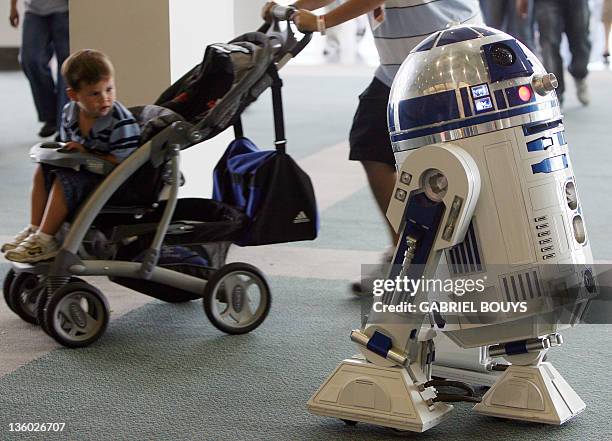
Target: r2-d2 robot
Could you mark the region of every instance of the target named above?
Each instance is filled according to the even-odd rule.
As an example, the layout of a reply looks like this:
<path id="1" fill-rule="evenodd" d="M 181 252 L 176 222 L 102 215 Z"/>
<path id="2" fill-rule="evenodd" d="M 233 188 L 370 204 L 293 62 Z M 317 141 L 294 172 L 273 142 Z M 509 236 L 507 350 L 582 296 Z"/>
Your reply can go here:
<path id="1" fill-rule="evenodd" d="M 484 289 L 461 298 L 456 293 L 419 291 L 408 294 L 396 288 L 382 297 L 384 306 L 416 305 L 411 311 L 373 308 L 364 327 L 350 334 L 362 354 L 343 361 L 307 403 L 314 414 L 337 417 L 349 423 L 367 422 L 403 430 L 423 431 L 440 423 L 452 409 L 450 394 L 440 392 L 440 380 L 431 380 L 431 365 L 435 358 L 433 336 L 441 332 L 461 348 L 487 347 L 489 357 L 503 357 L 510 364 L 480 401 L 467 387 L 463 400 L 477 402 L 475 410 L 486 415 L 560 425 L 586 408 L 581 399 L 549 362 L 543 360 L 548 349 L 563 343 L 558 331 L 578 323 L 596 292 L 590 247 L 569 155 L 559 103 L 555 95 L 556 80 L 524 45 L 506 34 L 490 28 L 473 26 L 455 26 L 431 35 L 412 51 L 398 72 L 390 94 L 388 122 L 399 175 L 386 216 L 400 235 L 389 280 L 398 276 L 416 279 L 480 280 Z M 521 308 L 493 312 L 463 311 L 449 317 L 420 308 L 434 299 L 440 304 L 470 300 L 474 303 L 521 304 Z"/>

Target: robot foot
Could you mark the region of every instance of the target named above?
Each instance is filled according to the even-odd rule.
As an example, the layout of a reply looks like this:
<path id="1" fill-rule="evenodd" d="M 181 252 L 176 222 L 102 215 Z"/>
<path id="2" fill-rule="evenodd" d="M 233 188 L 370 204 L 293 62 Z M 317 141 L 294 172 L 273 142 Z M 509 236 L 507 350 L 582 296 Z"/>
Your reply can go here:
<path id="1" fill-rule="evenodd" d="M 348 423 L 363 422 L 407 431 L 422 432 L 437 425 L 448 416 L 453 407 L 445 403 L 431 401 L 436 395 L 432 387 L 420 391 L 418 386 L 412 381 L 406 369 L 398 367 L 382 367 L 357 358 L 344 360 L 310 399 L 308 403 L 309 411 L 318 415 L 339 418 Z"/>
<path id="2" fill-rule="evenodd" d="M 475 412 L 491 416 L 549 424 L 560 425 L 569 420 L 585 409 L 586 405 L 552 365 L 548 362 L 543 362 L 537 365 L 527 366 L 512 365 L 508 368 L 494 385 L 484 396 L 481 402 L 474 407 Z"/>

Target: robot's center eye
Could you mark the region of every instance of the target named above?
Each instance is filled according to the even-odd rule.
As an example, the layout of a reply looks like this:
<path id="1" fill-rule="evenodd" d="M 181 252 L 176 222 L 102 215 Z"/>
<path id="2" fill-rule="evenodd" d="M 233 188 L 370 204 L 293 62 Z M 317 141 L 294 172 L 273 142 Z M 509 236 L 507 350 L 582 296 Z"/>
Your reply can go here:
<path id="1" fill-rule="evenodd" d="M 502 66 L 510 66 L 514 64 L 516 60 L 516 56 L 511 48 L 504 44 L 497 44 L 492 47 L 491 51 L 491 55 L 495 63 Z"/>

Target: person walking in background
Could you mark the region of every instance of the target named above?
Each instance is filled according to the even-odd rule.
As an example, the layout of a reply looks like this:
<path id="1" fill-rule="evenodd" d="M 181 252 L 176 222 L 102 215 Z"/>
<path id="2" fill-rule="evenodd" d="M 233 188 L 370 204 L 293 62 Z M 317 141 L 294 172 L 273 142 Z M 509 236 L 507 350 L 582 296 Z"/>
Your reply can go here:
<path id="1" fill-rule="evenodd" d="M 518 39 L 530 49 L 535 51 L 534 28 L 535 22 L 533 12 L 533 0 L 527 0 L 527 14 L 523 16 L 517 12 L 517 0 L 480 0 L 480 4 L 484 20 L 486 25 L 500 30 L 509 34 Z"/>
<path id="2" fill-rule="evenodd" d="M 325 35 L 325 45 L 323 54 L 327 61 L 332 63 L 341 62 L 348 64 L 354 63 L 358 58 L 358 53 L 359 45 L 366 34 L 367 20 L 366 15 L 361 15 L 350 21 L 346 22 L 339 26 L 328 29 Z M 347 0 L 336 0 L 325 8 L 328 12 L 339 6 Z M 350 24 L 345 30 L 342 28 Z"/>
<path id="3" fill-rule="evenodd" d="M 575 81 L 578 100 L 585 106 L 589 104 L 589 94 L 586 80 L 588 73 L 588 67 L 591 45 L 589 38 L 589 28 L 590 12 L 588 0 L 534 0 L 534 12 L 540 36 L 540 43 L 544 67 L 550 72 L 554 73 L 558 81 L 557 95 L 561 103 L 563 103 L 565 87 L 564 76 L 564 67 L 560 49 L 562 34 L 566 34 L 572 59 L 567 68 Z M 529 12 L 529 0 L 517 0 L 517 7 L 522 17 L 526 17 Z"/>
<path id="4" fill-rule="evenodd" d="M 60 119 L 63 107 L 67 103 L 66 88 L 59 70 L 64 61 L 69 56 L 69 37 L 68 0 L 24 0 L 25 12 L 23 19 L 22 42 L 20 56 L 20 62 L 30 85 L 39 120 L 44 123 L 38 134 L 42 137 L 48 137 L 55 134 L 60 124 Z M 20 24 L 20 16 L 17 6 L 17 0 L 10 0 L 10 11 L 9 22 L 15 28 Z M 55 73 L 56 83 L 54 82 L 49 63 L 55 53 L 57 61 L 57 69 Z"/>
<path id="5" fill-rule="evenodd" d="M 604 47 L 603 58 L 604 64 L 609 65 L 610 63 L 610 37 L 612 26 L 612 0 L 603 0 L 602 11 L 601 19 L 604 27 Z"/>

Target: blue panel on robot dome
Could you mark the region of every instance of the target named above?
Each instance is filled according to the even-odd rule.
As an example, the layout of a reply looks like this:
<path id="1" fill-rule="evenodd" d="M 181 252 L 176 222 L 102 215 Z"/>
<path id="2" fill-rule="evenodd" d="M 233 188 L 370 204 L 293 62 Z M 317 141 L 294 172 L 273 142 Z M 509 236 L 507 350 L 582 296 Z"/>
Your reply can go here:
<path id="1" fill-rule="evenodd" d="M 523 354 L 528 352 L 525 341 L 521 341 L 517 342 L 514 342 L 508 343 L 504 345 L 505 350 L 508 355 L 514 355 Z"/>
<path id="2" fill-rule="evenodd" d="M 484 36 L 489 36 L 496 35 L 499 33 L 482 27 L 475 26 L 471 26 L 471 29 L 478 32 Z"/>
<path id="3" fill-rule="evenodd" d="M 426 38 L 414 48 L 413 52 L 418 52 L 430 50 L 433 46 L 440 32 L 437 32 L 433 34 Z"/>
<path id="4" fill-rule="evenodd" d="M 527 143 L 527 148 L 529 152 L 537 151 L 541 151 L 545 150 L 553 145 L 554 145 L 553 139 L 549 137 L 544 137 L 531 141 Z"/>
<path id="5" fill-rule="evenodd" d="M 491 82 L 496 82 L 519 77 L 530 77 L 533 73 L 533 68 L 526 55 L 514 39 L 510 39 L 502 41 L 488 44 L 482 46 L 484 56 L 491 78 Z M 508 61 L 508 65 L 500 62 L 500 58 L 495 55 L 499 52 L 511 54 L 511 61 L 505 59 L 502 61 Z"/>
<path id="6" fill-rule="evenodd" d="M 460 92 L 465 116 L 472 116 L 472 112 L 470 102 L 467 86 L 460 89 Z"/>
<path id="7" fill-rule="evenodd" d="M 454 90 L 442 92 L 433 94 L 404 100 L 399 103 L 399 116 L 400 130 L 405 130 L 417 127 L 443 122 L 460 118 L 456 94 Z"/>
<path id="8" fill-rule="evenodd" d="M 475 39 L 481 37 L 478 33 L 471 29 L 467 27 L 458 27 L 460 28 L 446 30 L 442 35 L 438 41 L 436 47 L 447 45 L 453 43 Z"/>
<path id="9" fill-rule="evenodd" d="M 497 104 L 498 110 L 502 110 L 508 107 L 507 106 L 505 98 L 502 90 L 498 90 L 494 92 Z"/>
<path id="10" fill-rule="evenodd" d="M 388 352 L 392 346 L 392 340 L 385 335 L 377 331 L 376 330 L 369 340 L 367 344 L 367 349 L 377 354 L 384 358 L 386 358 Z"/>
<path id="11" fill-rule="evenodd" d="M 552 173 L 557 171 L 562 170 L 568 167 L 568 163 L 567 156 L 564 154 L 558 156 L 547 158 L 538 163 L 531 165 L 533 174 L 542 173 Z"/>

